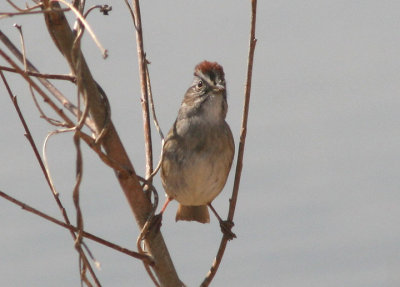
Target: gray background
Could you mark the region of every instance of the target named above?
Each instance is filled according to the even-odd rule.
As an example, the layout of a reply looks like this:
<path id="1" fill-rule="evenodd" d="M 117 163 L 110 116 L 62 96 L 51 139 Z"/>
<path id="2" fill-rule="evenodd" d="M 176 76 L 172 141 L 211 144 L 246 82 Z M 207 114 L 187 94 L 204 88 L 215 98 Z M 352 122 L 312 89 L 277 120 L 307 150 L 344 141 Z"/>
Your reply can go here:
<path id="1" fill-rule="evenodd" d="M 214 286 L 400 286 L 400 280 L 400 181 L 399 176 L 400 38 L 399 1 L 356 1 L 293 0 L 289 1 L 258 1 L 257 42 L 246 152 L 234 228 L 238 238 L 229 243 L 219 271 L 214 280 Z M 145 48 L 149 60 L 153 91 L 160 122 L 165 134 L 173 123 L 183 95 L 192 80 L 193 67 L 203 59 L 218 61 L 225 69 L 229 93 L 228 120 L 238 143 L 247 59 L 250 1 L 177 1 L 142 1 Z M 68 232 L 0 199 L 0 286 L 79 286 L 78 257 Z M 139 174 L 144 174 L 144 152 L 135 40 L 130 17 L 122 1 L 112 1 L 113 10 L 108 18 L 93 12 L 88 19 L 99 39 L 109 51 L 110 57 L 105 61 L 87 34 L 83 44 L 87 60 L 97 81 L 101 83 L 110 100 L 114 122 Z M 23 135 L 23 129 L 1 83 L 0 112 L 0 189 L 31 205 L 56 217 L 60 215 L 30 148 Z M 84 174 L 81 195 L 86 230 L 134 250 L 138 230 L 112 171 L 103 165 L 89 149 L 84 147 Z M 177 204 L 173 202 L 166 211 L 162 231 L 181 279 L 189 286 L 198 286 L 209 269 L 217 250 L 221 236 L 215 218 L 208 225 L 174 222 Z M 68 68 L 47 34 L 40 15 L 0 20 L 1 30 L 18 44 L 18 34 L 11 24 L 23 24 L 29 58 L 44 73 L 68 73 Z M 104 286 L 152 286 L 140 262 L 86 240 L 103 269 L 97 273 Z M 50 139 L 48 153 L 55 184 L 72 220 L 75 218 L 71 195 L 74 179 L 74 149 L 70 133 Z M 39 118 L 26 85 L 15 76 L 6 73 L 39 147 L 48 131 L 55 129 Z M 224 192 L 213 203 L 225 217 L 233 180 L 232 172 Z M 73 85 L 55 82 L 73 100 L 75 92 Z M 12 11 L 7 3 L 1 0 L 0 11 Z M 158 136 L 154 133 L 155 155 L 159 150 Z M 157 176 L 156 184 L 163 202 L 161 183 Z"/>

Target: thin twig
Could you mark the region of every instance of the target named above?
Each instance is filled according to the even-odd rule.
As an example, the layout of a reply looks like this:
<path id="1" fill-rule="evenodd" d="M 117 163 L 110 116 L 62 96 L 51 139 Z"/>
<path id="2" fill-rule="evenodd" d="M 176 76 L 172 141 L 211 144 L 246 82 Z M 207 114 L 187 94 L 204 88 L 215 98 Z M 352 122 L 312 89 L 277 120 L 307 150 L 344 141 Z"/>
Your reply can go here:
<path id="1" fill-rule="evenodd" d="M 67 213 L 60 200 L 57 193 L 53 191 L 54 198 L 61 212 L 65 222 L 56 219 L 38 210 L 33 208 L 0 191 L 0 196 L 20 206 L 24 209 L 69 230 L 75 241 L 75 234 L 78 230 L 78 228 L 71 225 Z M 0 75 L 3 81 L 23 126 L 25 131 L 25 135 L 29 142 L 32 148 L 50 188 L 53 189 L 54 187 L 50 181 L 49 175 L 47 172 L 33 138 L 17 102 L 17 98 L 13 96 L 10 88 L 2 71 L 0 71 Z M 101 244 L 132 257 L 142 260 L 153 267 L 154 263 L 151 257 L 143 253 L 142 254 L 125 248 L 87 232 L 83 231 L 82 236 Z M 81 132 L 80 135 L 87 143 L 90 138 L 93 143 L 95 140 Z"/>
<path id="2" fill-rule="evenodd" d="M 85 254 L 80 245 L 82 238 L 82 234 L 83 230 L 82 226 L 79 222 L 81 218 L 78 213 L 77 219 L 79 228 L 78 229 L 78 236 L 73 232 L 73 238 L 75 242 L 75 247 L 79 255 L 80 260 L 84 263 L 80 273 L 82 280 L 86 282 L 87 280 L 85 273 L 86 268 L 88 269 L 97 286 L 101 286 L 101 285 L 98 279 Z M 46 137 L 43 146 L 43 162 L 49 179 L 50 185 L 54 195 L 58 197 L 58 194 L 56 190 L 51 176 L 49 167 L 48 165 L 46 149 L 49 138 L 53 135 L 61 133 L 74 131 L 77 129 L 74 127 L 71 128 L 55 130 L 55 131 L 49 133 Z M 79 185 L 80 181 L 77 179 L 74 190 L 74 202 L 76 205 L 76 194 L 75 190 Z M 81 266 L 81 264 L 78 265 Z"/>
<path id="3" fill-rule="evenodd" d="M 136 33 L 137 51 L 139 71 L 140 78 L 141 94 L 142 113 L 144 133 L 145 143 L 146 165 L 146 179 L 148 179 L 150 183 L 152 182 L 153 164 L 153 156 L 150 121 L 149 108 L 148 100 L 149 100 L 148 92 L 151 91 L 149 86 L 150 82 L 149 77 L 146 57 L 144 51 L 140 9 L 139 3 L 137 0 L 133 0 L 133 10 L 127 0 L 124 0 L 130 12 Z M 153 207 L 152 211 L 150 214 L 137 239 L 137 247 L 139 252 L 144 252 L 142 248 L 142 243 L 149 228 L 151 220 L 153 217 L 158 204 L 158 199 L 156 203 L 152 201 Z M 160 284 L 148 265 L 144 263 L 144 267 L 156 287 L 160 286 Z M 148 186 L 144 186 L 144 190 L 148 192 Z M 151 199 L 151 194 L 147 192 L 147 196 Z"/>
<path id="4" fill-rule="evenodd" d="M 47 181 L 55 199 L 60 209 L 66 223 L 68 226 L 70 222 L 65 209 L 61 203 L 51 178 L 49 170 L 46 163 L 46 156 L 45 158 L 46 153 L 44 151 L 44 156 L 45 162 L 42 161 L 32 137 L 25 121 L 20 110 L 15 97 L 12 96 L 12 93 L 4 76 L 2 72 L 0 71 L 3 82 L 5 82 L 9 95 L 12 100 L 23 125 L 25 129 L 27 137 L 34 151 Z M 89 264 L 85 254 L 82 249 L 79 250 L 80 258 L 87 264 Z M 95 281 L 99 283 L 99 282 L 91 266 L 87 266 Z M 75 233 L 71 231 L 71 235 L 74 240 L 77 238 Z M 99 286 L 101 284 L 96 284 Z"/>
<path id="5" fill-rule="evenodd" d="M 150 256 L 133 251 L 120 246 L 97 236 L 88 232 L 82 231 L 82 236 L 86 238 L 108 247 L 115 250 L 119 252 L 138 259 L 146 261 L 149 264 L 153 266 L 154 262 Z M 38 210 L 12 197 L 1 191 L 0 192 L 0 196 L 13 203 L 19 206 L 23 209 L 34 214 L 43 218 L 49 221 L 65 228 L 69 230 L 74 233 L 74 232 L 78 232 L 78 228 L 70 224 L 67 224 Z"/>
<path id="6" fill-rule="evenodd" d="M 26 12 L 37 8 L 41 6 L 39 5 L 35 5 L 35 6 L 24 9 L 20 8 L 10 0 L 6 0 L 12 7 L 18 11 L 22 12 Z"/>
<path id="7" fill-rule="evenodd" d="M 69 129 L 65 129 L 55 130 L 51 132 L 49 132 L 45 138 L 42 149 L 43 159 L 43 164 L 45 168 L 46 173 L 49 180 L 51 191 L 52 189 L 53 195 L 58 197 L 58 193 L 53 182 L 50 170 L 48 163 L 47 156 L 46 147 L 47 149 L 47 143 L 51 136 L 52 136 L 59 133 L 68 132 L 73 130 L 73 128 L 67 128 Z"/>
<path id="8" fill-rule="evenodd" d="M 25 72 L 30 76 L 47 79 L 60 80 L 64 80 L 69 81 L 73 83 L 75 83 L 75 77 L 70 75 L 50 74 L 44 74 L 36 72 L 28 71 Z M 1 70 L 14 73 L 18 73 L 18 71 L 12 68 L 0 65 L 0 70 Z"/>
<path id="9" fill-rule="evenodd" d="M 145 243 L 145 239 L 151 227 L 152 218 L 153 218 L 158 205 L 158 194 L 152 183 L 144 179 L 140 179 L 143 181 L 143 189 L 145 186 L 151 191 L 152 191 L 154 197 L 153 204 L 153 208 L 151 213 L 148 219 L 142 229 L 137 239 L 137 248 L 140 254 L 146 254 L 142 246 L 142 243 Z M 144 266 L 149 276 L 155 285 L 156 287 L 160 287 L 160 284 L 154 274 L 151 270 L 149 265 L 144 262 Z"/>
<path id="10" fill-rule="evenodd" d="M 57 126 L 63 126 L 63 123 L 57 120 L 51 118 L 47 116 L 46 115 L 40 106 L 37 100 L 34 92 L 32 88 L 32 85 L 29 84 L 29 89 L 34 102 L 41 116 L 41 118 L 45 119 L 49 124 Z M 22 54 L 22 58 L 24 66 L 24 72 L 26 73 L 28 69 L 27 67 L 26 50 L 26 49 L 22 28 L 20 25 L 14 24 L 14 25 L 18 30 L 20 35 Z"/>
<path id="11" fill-rule="evenodd" d="M 83 223 L 81 214 L 79 206 L 79 197 L 77 200 L 77 193 L 79 195 L 79 186 L 81 178 L 81 174 L 79 170 L 81 167 L 79 163 L 79 151 L 78 153 L 77 174 L 77 178 L 74 189 L 73 195 L 74 203 L 77 209 L 78 236 L 73 232 L 73 238 L 75 242 L 75 247 L 77 250 L 83 263 L 82 272 L 80 272 L 82 280 L 86 282 L 87 280 L 84 270 L 88 269 L 92 276 L 97 286 L 101 286 L 99 281 L 85 254 L 80 245 L 82 238 L 83 227 Z M 46 149 L 49 138 L 53 135 L 61 133 L 68 132 L 76 131 L 76 126 L 71 128 L 63 129 L 56 130 L 49 133 L 46 137 L 43 146 L 43 162 L 45 167 L 46 173 L 49 179 L 50 187 L 53 192 L 54 196 L 58 196 L 58 192 L 57 192 L 53 182 L 48 164 Z M 78 190 L 78 192 L 75 191 Z"/>
<path id="12" fill-rule="evenodd" d="M 234 215 L 238 194 L 243 164 L 244 152 L 246 138 L 247 132 L 247 126 L 249 109 L 251 90 L 252 78 L 254 55 L 257 39 L 255 38 L 256 20 L 256 16 L 257 0 L 252 0 L 252 7 L 251 28 L 249 44 L 249 51 L 247 73 L 247 78 L 245 88 L 245 96 L 243 110 L 243 114 L 239 145 L 238 154 L 233 191 L 228 215 L 228 220 L 232 221 Z"/>
<path id="13" fill-rule="evenodd" d="M 41 11 L 36 11 L 18 12 L 0 12 L 0 20 L 4 18 L 7 18 L 15 16 L 21 16 L 38 14 L 49 13 L 51 12 L 50 11 L 43 10 Z M 68 8 L 61 8 L 55 11 L 66 12 L 71 10 Z M 38 6 L 34 8 L 37 8 L 41 6 Z M 51 11 L 52 12 L 55 12 L 53 11 L 55 10 Z"/>
<path id="14" fill-rule="evenodd" d="M 249 106 L 251 90 L 251 86 L 253 65 L 256 42 L 255 34 L 256 22 L 256 16 L 257 0 L 251 0 L 251 27 L 249 44 L 248 61 L 247 72 L 244 101 L 242 122 L 238 154 L 235 175 L 234 185 L 230 202 L 228 217 L 228 221 L 232 222 L 235 210 L 238 194 L 243 163 L 244 151 L 246 137 Z M 224 235 L 221 241 L 220 246 L 211 268 L 201 285 L 201 287 L 209 286 L 218 269 L 229 240 L 227 236 Z"/>
<path id="15" fill-rule="evenodd" d="M 1 76 L 11 99 L 12 100 L 16 110 L 22 123 L 26 133 L 25 135 L 30 143 L 33 149 L 40 166 L 52 193 L 55 200 L 60 210 L 65 222 L 65 226 L 70 226 L 70 221 L 68 217 L 67 213 L 60 200 L 54 186 L 48 169 L 43 161 L 40 156 L 38 150 L 28 127 L 19 107 L 17 103 L 16 97 L 12 95 L 12 93 L 2 71 L 0 71 Z M 73 239 L 76 240 L 76 235 L 74 231 L 70 229 L 70 232 Z M 82 250 L 79 256 L 86 257 Z"/>
<path id="16" fill-rule="evenodd" d="M 85 14 L 83 15 L 85 19 L 86 19 L 88 15 L 91 11 L 95 9 L 99 9 L 100 12 L 104 14 L 102 15 L 109 15 L 108 13 L 112 10 L 112 6 L 106 5 L 96 5 L 94 6 L 93 6 L 87 10 Z"/>
<path id="17" fill-rule="evenodd" d="M 125 3 L 129 11 L 134 25 L 136 30 L 136 24 L 135 15 L 132 9 L 132 8 L 129 3 L 128 0 L 124 0 Z"/>
<path id="18" fill-rule="evenodd" d="M 77 151 L 76 170 L 76 180 L 73 192 L 73 200 L 75 207 L 77 215 L 76 216 L 78 232 L 77 231 L 78 235 L 75 240 L 75 247 L 78 252 L 80 256 L 80 260 L 82 261 L 83 265 L 82 271 L 80 272 L 81 276 L 81 279 L 87 283 L 88 279 L 86 278 L 86 274 L 85 270 L 88 269 L 92 276 L 97 286 L 101 286 L 101 285 L 90 264 L 86 256 L 83 256 L 84 253 L 82 248 L 83 232 L 83 218 L 80 206 L 80 189 L 79 189 L 82 178 L 82 155 L 80 147 L 80 141 L 79 134 L 75 131 L 74 138 L 74 143 Z"/>
<path id="19" fill-rule="evenodd" d="M 148 67 L 147 62 L 145 67 L 146 69 L 146 76 L 148 92 L 148 96 L 152 113 L 153 121 L 156 128 L 160 136 L 161 140 L 164 140 L 164 135 L 159 124 L 158 120 L 156 115 L 154 102 L 153 99 L 151 85 Z"/>
<path id="20" fill-rule="evenodd" d="M 141 92 L 141 99 L 143 120 L 144 136 L 145 140 L 146 160 L 146 178 L 149 178 L 152 173 L 153 169 L 153 155 L 152 146 L 151 129 L 150 120 L 148 90 L 147 84 L 149 82 L 147 78 L 148 74 L 146 72 L 147 61 L 146 56 L 144 51 L 143 34 L 141 19 L 140 7 L 138 1 L 134 0 L 133 3 L 133 12 L 134 16 L 133 18 L 136 29 L 137 54 L 140 80 Z"/>
<path id="21" fill-rule="evenodd" d="M 0 75 L 3 81 L 8 92 L 10 98 L 16 110 L 25 131 L 25 136 L 28 140 L 32 148 L 41 168 L 46 180 L 48 184 L 50 188 L 51 186 L 50 180 L 46 172 L 46 170 L 42 160 L 40 154 L 34 141 L 28 126 L 23 116 L 18 104 L 16 96 L 13 96 L 12 92 L 4 75 L 2 71 L 0 71 Z M 60 208 L 63 209 L 61 202 L 60 202 L 58 197 L 55 197 Z M 69 224 L 69 220 L 67 223 Z"/>
<path id="22" fill-rule="evenodd" d="M 165 141 L 164 140 L 164 135 L 159 124 L 156 114 L 155 109 L 155 107 L 152 94 L 148 65 L 146 63 L 146 75 L 148 92 L 148 96 L 152 113 L 153 121 L 161 139 L 161 149 L 160 154 L 159 161 L 156 167 L 148 178 L 148 180 L 151 180 L 158 171 L 160 169 L 163 157 L 164 145 Z"/>
<path id="23" fill-rule="evenodd" d="M 47 79 L 38 77 L 38 79 L 41 84 L 46 87 L 49 92 L 69 111 L 76 116 L 78 115 L 78 111 L 77 107 L 68 100 L 63 95 L 55 86 L 50 83 Z M 18 60 L 22 62 L 24 61 L 22 53 L 18 49 L 0 29 L 0 39 L 3 43 L 13 54 Z M 32 72 L 39 73 L 38 69 L 26 58 L 26 63 L 28 67 L 28 70 Z M 95 130 L 94 124 L 92 120 L 88 118 L 86 121 L 86 125 L 90 128 L 93 133 Z M 18 73 L 20 73 L 21 69 L 14 69 Z M 45 99 L 46 103 L 48 101 Z"/>
<path id="24" fill-rule="evenodd" d="M 149 82 L 148 75 L 146 71 L 147 62 L 144 50 L 143 35 L 140 8 L 138 0 L 132 0 L 133 10 L 131 13 L 135 28 L 136 33 L 137 52 L 139 72 L 141 92 L 142 115 L 144 132 L 146 161 L 146 170 L 145 175 L 151 184 L 152 180 L 151 175 L 153 171 L 153 156 L 152 143 L 150 119 L 149 111 L 148 94 L 149 89 L 147 85 Z M 147 264 L 144 263 L 144 267 L 155 285 L 160 287 L 160 284 Z M 139 238 L 145 233 L 146 226 L 154 215 L 157 206 L 153 201 L 153 209 L 145 225 L 142 229 Z M 144 252 L 141 248 L 140 240 L 138 238 L 138 248 L 139 252 Z M 146 192 L 148 189 L 148 185 L 143 188 Z M 151 199 L 151 196 L 148 192 L 147 194 Z"/>
<path id="25" fill-rule="evenodd" d="M 26 73 L 27 71 L 26 54 L 26 50 L 25 43 L 24 39 L 21 25 L 15 24 L 14 23 L 14 27 L 16 27 L 18 29 L 20 36 L 22 50 L 23 56 L 23 62 L 25 70 Z"/>
<path id="26" fill-rule="evenodd" d="M 67 126 L 74 126 L 72 121 L 65 115 L 64 111 L 57 106 L 39 87 L 36 83 L 32 81 L 28 75 L 24 73 L 12 59 L 0 49 L 0 56 L 1 56 L 28 82 L 32 87 L 32 88 L 36 90 L 45 101 L 45 102 L 49 104 L 52 109 L 65 121 Z"/>
<path id="27" fill-rule="evenodd" d="M 95 34 L 81 13 L 72 5 L 66 1 L 64 0 L 51 0 L 51 2 L 60 2 L 62 3 L 72 10 L 76 16 L 81 22 L 88 31 L 93 40 L 101 52 L 103 56 L 103 58 L 107 58 L 108 56 L 108 52 L 101 44 L 97 38 Z"/>
<path id="28" fill-rule="evenodd" d="M 79 262 L 81 281 L 81 285 L 83 281 L 88 285 L 90 285 L 89 280 L 86 275 L 86 270 L 89 270 L 97 286 L 101 286 L 99 281 L 84 253 L 82 248 L 83 244 L 83 237 L 82 233 L 84 228 L 83 217 L 80 205 L 80 186 L 83 174 L 83 164 L 82 153 L 80 143 L 80 138 L 79 134 L 87 116 L 89 111 L 87 97 L 86 93 L 83 93 L 84 105 L 83 113 L 78 112 L 77 119 L 77 123 L 74 129 L 74 134 L 73 138 L 76 151 L 76 162 L 75 183 L 72 194 L 74 204 L 76 212 L 76 224 L 78 229 L 78 233 L 74 245 L 80 256 L 79 258 Z M 72 58 L 76 73 L 76 76 L 78 111 L 81 111 L 81 93 L 83 82 L 82 77 L 81 58 L 80 41 L 84 31 L 81 25 L 82 21 L 77 21 L 77 29 L 78 33 L 74 41 L 71 51 Z"/>
<path id="29" fill-rule="evenodd" d="M 25 131 L 25 135 L 29 142 L 33 150 L 43 174 L 49 186 L 51 191 L 64 219 L 65 223 L 69 225 L 70 221 L 67 214 L 65 209 L 62 204 L 55 189 L 50 176 L 42 159 L 33 138 L 29 128 L 23 116 L 18 104 L 17 99 L 12 93 L 7 81 L 6 80 L 4 75 L 0 70 L 0 74 L 3 81 L 9 94 L 9 96 L 13 103 Z M 73 238 L 75 239 L 75 235 L 76 234 L 72 233 Z"/>

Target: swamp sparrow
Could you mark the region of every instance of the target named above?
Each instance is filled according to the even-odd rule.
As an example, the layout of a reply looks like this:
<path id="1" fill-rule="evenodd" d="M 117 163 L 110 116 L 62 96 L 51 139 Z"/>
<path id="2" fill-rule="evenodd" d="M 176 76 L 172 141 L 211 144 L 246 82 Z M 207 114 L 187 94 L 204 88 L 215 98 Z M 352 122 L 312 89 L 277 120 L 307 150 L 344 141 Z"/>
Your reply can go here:
<path id="1" fill-rule="evenodd" d="M 174 199 L 178 201 L 179 205 L 176 216 L 176 220 L 196 221 L 207 224 L 210 220 L 207 206 L 209 206 L 216 215 L 222 226 L 223 222 L 210 204 L 222 190 L 226 182 L 234 156 L 234 142 L 231 130 L 225 120 L 228 108 L 226 96 L 226 89 L 223 68 L 217 63 L 203 61 L 195 67 L 193 83 L 187 91 L 180 107 L 177 118 L 166 138 L 163 150 L 163 158 L 161 168 L 161 179 L 167 196 L 167 200 L 161 212 L 161 215 L 169 202 Z"/>

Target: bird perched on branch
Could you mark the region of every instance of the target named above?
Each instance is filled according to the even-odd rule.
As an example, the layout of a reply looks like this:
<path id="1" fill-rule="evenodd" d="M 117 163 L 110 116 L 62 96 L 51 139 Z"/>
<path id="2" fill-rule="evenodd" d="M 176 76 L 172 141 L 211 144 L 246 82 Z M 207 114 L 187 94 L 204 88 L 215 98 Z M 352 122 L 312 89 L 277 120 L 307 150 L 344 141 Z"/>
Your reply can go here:
<path id="1" fill-rule="evenodd" d="M 218 63 L 204 61 L 195 66 L 194 81 L 187 91 L 180 107 L 177 118 L 166 138 L 163 150 L 163 158 L 161 166 L 161 179 L 167 196 L 167 200 L 162 208 L 161 216 L 170 200 L 177 200 L 179 205 L 176 215 L 176 220 L 196 221 L 207 224 L 210 220 L 207 205 L 215 213 L 224 232 L 230 233 L 231 238 L 235 235 L 229 231 L 233 224 L 229 224 L 221 219 L 212 206 L 211 203 L 222 190 L 225 184 L 230 171 L 234 155 L 234 140 L 229 126 L 225 120 L 228 108 L 226 86 L 223 69 Z"/>

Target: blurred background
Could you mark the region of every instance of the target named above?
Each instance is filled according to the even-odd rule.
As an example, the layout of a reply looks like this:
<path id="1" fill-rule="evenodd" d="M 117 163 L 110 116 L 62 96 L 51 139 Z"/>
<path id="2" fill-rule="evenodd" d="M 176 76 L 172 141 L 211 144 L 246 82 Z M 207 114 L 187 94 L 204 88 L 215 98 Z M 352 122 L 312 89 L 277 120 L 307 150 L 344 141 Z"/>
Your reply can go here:
<path id="1" fill-rule="evenodd" d="M 400 113 L 400 33 L 400 1 L 353 1 L 288 0 L 282 1 L 258 1 L 256 36 L 258 40 L 256 49 L 248 131 L 241 186 L 234 220 L 237 239 L 230 242 L 212 286 L 313 286 L 392 287 L 400 285 Z M 227 118 L 238 146 L 247 62 L 250 15 L 250 1 L 177 0 L 173 1 L 142 1 L 141 5 L 145 50 L 148 58 L 157 116 L 165 134 L 174 121 L 184 93 L 191 83 L 194 65 L 205 59 L 218 62 L 225 68 L 228 90 L 229 111 Z M 123 1 L 111 1 L 112 11 L 108 17 L 94 11 L 87 18 L 100 41 L 110 52 L 105 61 L 87 33 L 83 40 L 83 49 L 93 75 L 107 93 L 112 108 L 112 118 L 138 173 L 144 175 L 145 158 L 135 36 L 130 16 Z M 79 286 L 78 257 L 69 232 L 21 209 L 0 197 L 0 286 Z M 0 84 L 0 190 L 57 218 L 61 217 L 3 84 Z M 111 169 L 105 166 L 92 151 L 84 146 L 84 178 L 81 189 L 81 203 L 86 230 L 130 249 L 135 249 L 138 230 L 128 205 Z M 210 268 L 221 238 L 218 222 L 214 217 L 208 225 L 174 221 L 177 205 L 175 201 L 167 209 L 161 229 L 180 278 L 189 286 L 198 286 Z M 69 73 L 69 68 L 48 35 L 41 14 L 0 19 L 0 30 L 19 45 L 19 35 L 13 24 L 22 25 L 28 57 L 42 73 Z M 153 286 L 140 261 L 86 240 L 102 269 L 96 273 L 104 286 Z M 71 219 L 75 223 L 72 191 L 74 183 L 75 153 L 71 133 L 51 137 L 48 144 L 49 163 L 56 187 Z M 16 75 L 5 73 L 39 148 L 47 133 L 55 129 L 40 118 L 26 84 Z M 233 182 L 232 171 L 225 189 L 214 202 L 214 207 L 226 218 Z M 77 91 L 72 84 L 53 81 L 72 101 Z M 153 128 L 155 163 L 159 160 L 160 139 Z M 0 1 L 0 12 L 12 12 L 12 7 L 5 1 Z M 165 198 L 158 175 L 155 181 L 162 203 Z M 87 6 L 105 4 L 87 0 Z M 14 0 L 22 8 L 25 1 Z"/>

